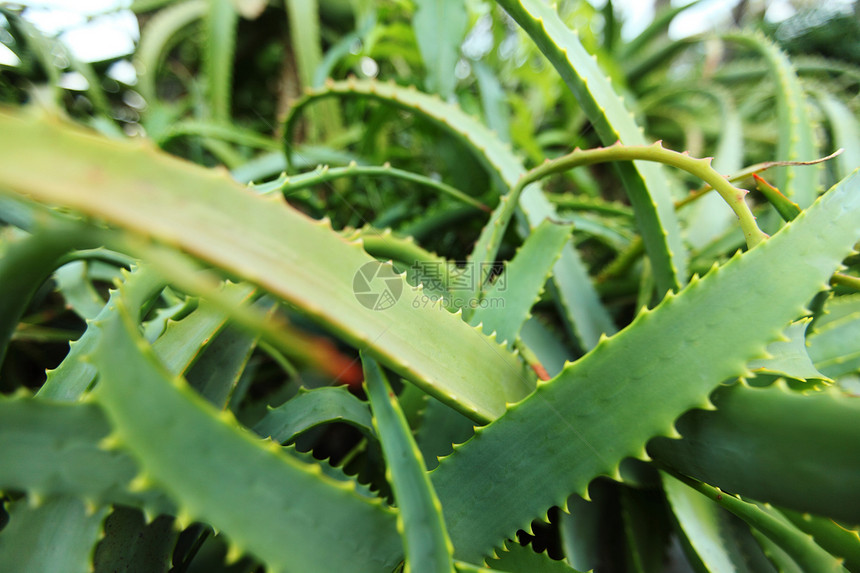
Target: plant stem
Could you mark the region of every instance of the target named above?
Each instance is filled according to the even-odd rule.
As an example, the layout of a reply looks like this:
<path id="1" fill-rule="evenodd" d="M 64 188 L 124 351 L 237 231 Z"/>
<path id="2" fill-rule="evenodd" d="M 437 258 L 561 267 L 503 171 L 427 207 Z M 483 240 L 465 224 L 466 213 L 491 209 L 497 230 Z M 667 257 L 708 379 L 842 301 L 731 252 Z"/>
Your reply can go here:
<path id="1" fill-rule="evenodd" d="M 829 155 L 815 160 L 807 161 L 772 161 L 755 164 L 745 168 L 727 177 L 728 182 L 734 182 L 742 180 L 775 167 L 788 166 L 799 166 L 812 165 L 830 160 L 838 156 L 845 151 L 841 148 Z M 681 208 L 705 195 L 713 189 L 712 185 L 706 184 L 704 186 L 692 192 L 685 198 L 675 203 L 676 210 Z"/>
<path id="2" fill-rule="evenodd" d="M 839 285 L 851 288 L 855 290 L 860 291 L 860 278 L 848 275 L 841 273 L 834 273 L 830 280 L 831 284 L 835 285 Z"/>
<path id="3" fill-rule="evenodd" d="M 262 195 L 278 191 L 287 194 L 333 180 L 346 177 L 371 176 L 386 176 L 405 180 L 437 190 L 478 209 L 487 212 L 491 212 L 490 208 L 476 199 L 449 185 L 421 175 L 392 167 L 387 163 L 382 166 L 374 166 L 358 165 L 353 161 L 349 166 L 336 168 L 321 166 L 313 171 L 293 176 L 284 175 L 274 181 L 254 186 Z"/>
<path id="4" fill-rule="evenodd" d="M 525 186 L 549 175 L 564 171 L 580 166 L 613 161 L 644 160 L 659 162 L 682 169 L 698 177 L 713 187 L 730 206 L 738 218 L 749 248 L 756 246 L 768 237 L 757 225 L 755 218 L 744 199 L 748 191 L 735 187 L 724 177 L 711 167 L 711 158 L 699 159 L 667 149 L 659 141 L 649 146 L 625 146 L 619 143 L 607 147 L 584 150 L 577 149 L 569 154 L 543 164 L 526 173 L 518 182 L 510 194 L 516 198 Z"/>

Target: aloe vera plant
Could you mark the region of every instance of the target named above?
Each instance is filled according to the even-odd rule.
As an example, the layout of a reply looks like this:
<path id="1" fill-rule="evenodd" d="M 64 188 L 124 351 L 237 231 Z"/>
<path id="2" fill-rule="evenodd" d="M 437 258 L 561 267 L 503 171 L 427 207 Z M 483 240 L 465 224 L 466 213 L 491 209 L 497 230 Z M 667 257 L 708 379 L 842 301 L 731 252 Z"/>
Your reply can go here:
<path id="1" fill-rule="evenodd" d="M 143 24 L 136 62 L 138 94 L 70 56 L 65 70 L 49 55 L 65 47 L 28 24 L 26 10 L 1 8 L 19 65 L 2 68 L 0 125 L 0 570 L 18 572 L 145 571 L 270 572 L 393 571 L 860 571 L 860 402 L 860 189 L 856 67 L 831 60 L 795 60 L 761 33 L 744 31 L 672 41 L 665 30 L 685 6 L 665 11 L 637 39 L 623 40 L 612 8 L 571 1 L 552 9 L 542 1 L 266 2 L 134 2 Z M 71 69 L 89 80 L 86 93 L 70 93 L 58 79 Z"/>

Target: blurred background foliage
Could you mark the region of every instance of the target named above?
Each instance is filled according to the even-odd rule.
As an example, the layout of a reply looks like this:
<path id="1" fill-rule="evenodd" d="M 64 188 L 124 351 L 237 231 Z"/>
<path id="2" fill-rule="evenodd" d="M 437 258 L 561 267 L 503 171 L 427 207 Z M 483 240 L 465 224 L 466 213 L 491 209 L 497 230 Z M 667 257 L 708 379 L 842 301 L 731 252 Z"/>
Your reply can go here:
<path id="1" fill-rule="evenodd" d="M 440 29 L 427 14 L 429 0 L 138 0 L 126 8 L 101 6 L 81 15 L 75 27 L 107 19 L 126 31 L 127 48 L 109 50 L 107 32 L 84 32 L 98 49 L 85 52 L 68 25 L 47 25 L 44 4 L 0 2 L 0 42 L 8 49 L 0 55 L 0 102 L 17 105 L 32 103 L 51 108 L 112 137 L 146 137 L 173 154 L 207 166 L 224 166 L 240 182 L 266 182 L 284 172 L 308 172 L 319 166 L 387 164 L 446 183 L 492 208 L 505 191 L 463 144 L 419 116 L 363 98 L 328 99 L 307 108 L 285 142 L 283 119 L 308 88 L 322 88 L 327 79 L 376 78 L 434 93 L 480 119 L 521 155 L 527 168 L 576 148 L 598 147 L 601 143 L 576 99 L 531 40 L 494 3 L 483 0 L 437 0 L 449 10 Z M 659 0 L 653 7 L 654 17 L 643 25 L 631 23 L 620 2 L 559 1 L 559 12 L 608 75 L 650 140 L 663 139 L 667 147 L 697 156 L 714 156 L 725 175 L 753 163 L 778 159 L 779 123 L 774 85 L 763 57 L 711 33 L 687 36 L 676 25 L 687 8 Z M 860 116 L 860 2 L 792 2 L 794 14 L 779 20 L 769 17 L 774 3 L 743 0 L 710 28 L 758 30 L 789 54 L 809 99 L 810 128 L 822 156 L 836 149 L 838 140 L 859 135 L 836 133 Z M 624 325 L 656 295 L 626 196 L 611 167 L 596 166 L 556 176 L 545 187 L 561 216 L 574 223 L 576 244 L 617 324 Z M 401 179 L 361 176 L 317 185 L 288 196 L 289 203 L 317 218 L 330 217 L 336 230 L 368 224 L 414 238 L 420 245 L 451 260 L 464 260 L 485 222 L 485 214 L 455 199 Z M 0 374 L 0 391 L 11 392 L 19 385 L 40 386 L 46 368 L 54 368 L 86 325 L 49 282 L 35 296 Z M 730 217 L 715 227 L 702 225 L 705 202 L 681 212 L 694 272 L 702 272 L 744 244 Z M 825 167 L 820 183 L 830 185 L 859 164 L 856 145 Z M 618 484 L 600 481 L 595 486 L 597 502 L 610 507 L 608 520 L 620 520 Z M 116 274 L 116 266 L 91 266 L 87 279 L 102 300 Z M 260 351 L 255 366 L 258 379 L 252 392 L 266 392 L 266 367 L 280 376 L 279 368 Z M 557 538 L 538 525 L 534 546 L 560 556 Z M 679 201 L 701 183 L 679 174 L 672 189 Z M 520 242 L 511 230 L 498 256 L 510 258 Z M 770 206 L 755 194 L 756 212 L 766 223 Z M 729 116 L 740 122 L 736 139 L 727 139 Z M 619 532 L 618 523 L 605 523 L 607 531 Z"/>
<path id="2" fill-rule="evenodd" d="M 223 165 L 241 182 L 269 181 L 283 171 L 308 172 L 318 165 L 385 164 L 437 179 L 492 207 L 505 191 L 458 141 L 417 116 L 363 98 L 328 99 L 308 107 L 285 144 L 282 122 L 290 107 L 307 89 L 321 87 L 327 79 L 374 78 L 433 92 L 483 121 L 522 156 L 527 168 L 577 147 L 595 147 L 601 144 L 576 100 L 537 48 L 500 8 L 485 0 L 447 0 L 441 33 L 423 13 L 428 3 L 410 0 L 137 0 L 124 8 L 111 2 L 80 3 L 77 12 L 62 12 L 63 2 L 0 3 L 0 101 L 14 105 L 37 101 L 113 137 L 147 137 L 169 152 L 207 166 Z M 583 44 L 599 61 L 650 140 L 662 139 L 672 149 L 689 151 L 694 156 L 718 155 L 724 174 L 741 166 L 781 158 L 776 153 L 779 131 L 774 87 L 763 58 L 737 43 L 721 41 L 711 32 L 687 36 L 683 15 L 714 4 L 705 1 L 684 6 L 658 0 L 651 21 L 631 21 L 631 3 L 566 0 L 558 3 L 564 22 L 577 31 Z M 694 25 L 721 32 L 738 28 L 759 30 L 789 53 L 810 97 L 813 128 L 822 155 L 833 151 L 836 136 L 827 118 L 835 105 L 841 113 L 857 118 L 860 99 L 858 3 L 793 1 L 778 21 L 772 15 L 776 6 L 789 3 L 738 1 L 731 10 Z M 335 228 L 377 226 L 413 237 L 424 247 L 448 258 L 463 261 L 485 221 L 474 209 L 449 197 L 395 178 L 361 176 L 318 185 L 287 198 L 295 206 L 317 218 L 331 217 Z M 632 316 L 642 296 L 641 276 L 620 274 L 611 264 L 636 259 L 636 229 L 623 191 L 609 166 L 575 170 L 547 181 L 548 192 L 566 218 L 574 222 L 577 245 L 621 324 Z M 702 232 L 691 221 L 697 208 L 684 221 L 693 248 L 693 270 L 740 245 L 737 233 Z M 83 326 L 59 304 L 46 314 L 39 302 L 53 295 L 47 285 L 34 307 L 42 309 L 34 321 L 53 330 L 31 330 L 62 341 Z M 43 357 L 45 346 L 28 346 L 19 340 L 20 355 L 37 372 L 61 359 L 65 342 L 57 344 L 57 356 Z M 738 115 L 743 126 L 737 141 L 727 141 L 726 117 Z M 500 251 L 501 260 L 511 256 L 519 242 L 512 230 Z M 691 179 L 676 182 L 678 199 L 697 184 Z M 833 161 L 826 168 L 828 185 L 838 178 Z M 591 208 L 583 202 L 611 201 L 610 208 Z M 837 161 L 856 166 L 856 153 Z M 5 369 L 21 366 L 11 359 Z"/>

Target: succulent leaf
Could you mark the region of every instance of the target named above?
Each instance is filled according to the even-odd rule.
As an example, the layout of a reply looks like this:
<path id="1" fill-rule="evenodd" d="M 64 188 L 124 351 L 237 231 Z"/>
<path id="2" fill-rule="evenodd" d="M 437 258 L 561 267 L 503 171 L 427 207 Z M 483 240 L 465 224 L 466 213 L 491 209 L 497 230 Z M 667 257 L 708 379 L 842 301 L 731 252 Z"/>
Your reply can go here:
<path id="1" fill-rule="evenodd" d="M 94 358 L 101 374 L 96 394 L 117 432 L 154 482 L 161 486 L 189 518 L 208 522 L 229 536 L 235 546 L 259 557 L 275 571 L 374 570 L 395 565 L 400 553 L 394 528 L 394 512 L 355 493 L 354 487 L 322 475 L 320 468 L 268 447 L 236 424 L 231 416 L 222 417 L 180 379 L 166 371 L 138 335 L 123 301 L 119 300 L 115 315 L 103 323 L 103 337 Z M 367 525 L 357 529 L 350 526 L 354 519 Z"/>
<path id="2" fill-rule="evenodd" d="M 342 82 L 330 82 L 324 89 L 311 92 L 293 105 L 284 123 L 285 140 L 289 142 L 300 112 L 306 106 L 320 99 L 336 96 L 358 96 L 382 101 L 388 104 L 423 116 L 467 144 L 479 160 L 509 188 L 513 188 L 526 170 L 521 160 L 482 124 L 458 108 L 415 90 L 377 82 L 350 79 Z M 592 348 L 602 334 L 615 332 L 616 328 L 597 295 L 582 261 L 573 246 L 565 247 L 553 270 L 553 281 L 557 286 L 561 306 L 575 336 L 585 348 Z M 499 239 L 498 234 L 504 230 L 516 206 L 502 199 L 482 232 L 470 258 L 471 263 L 492 262 L 496 255 L 488 249 Z M 546 219 L 558 219 L 555 210 L 536 184 L 523 189 L 518 204 L 532 229 Z"/>
<path id="3" fill-rule="evenodd" d="M 421 453 L 413 438 L 405 417 L 378 363 L 363 355 L 362 360 L 368 394 L 373 412 L 373 423 L 379 437 L 387 466 L 386 474 L 391 484 L 398 507 L 398 529 L 401 533 L 406 559 L 406 571 L 417 573 L 444 573 L 453 571 L 453 547 L 445 527 L 441 506 L 426 472 Z"/>
<path id="4" fill-rule="evenodd" d="M 516 357 L 444 310 L 412 304 L 415 294 L 402 278 L 392 278 L 402 294 L 389 309 L 377 310 L 360 302 L 353 294 L 355 276 L 363 266 L 379 264 L 359 247 L 346 242 L 323 222 L 316 222 L 281 203 L 271 203 L 222 177 L 190 164 L 133 145 L 104 140 L 69 125 L 4 114 L 0 115 L 0 128 L 10 135 L 18 132 L 15 145 L 3 146 L 11 165 L 17 163 L 22 167 L 17 175 L 6 169 L 2 175 L 4 185 L 38 201 L 62 204 L 115 224 L 141 237 L 151 237 L 176 246 L 250 280 L 291 303 L 356 346 L 364 348 L 400 374 L 477 420 L 487 420 L 503 411 L 505 403 L 523 397 L 531 388 Z M 71 150 L 65 157 L 65 177 L 61 182 L 42 171 L 25 167 L 40 162 L 36 149 L 48 150 L 38 142 L 50 140 Z M 150 175 L 156 172 L 163 176 L 164 187 L 151 184 Z M 484 365 L 479 376 L 466 375 L 476 361 Z M 232 216 L 237 213 L 245 213 L 247 226 Z M 451 360 L 435 361 L 433 356 L 449 356 Z M 238 224 L 235 235 L 225 231 Z M 22 163 L 13 157 L 15 151 L 21 154 Z"/>
<path id="5" fill-rule="evenodd" d="M 689 285 L 680 294 L 666 298 L 655 310 L 641 313 L 624 331 L 605 341 L 534 392 L 445 458 L 431 475 L 446 512 L 447 523 L 459 557 L 473 561 L 489 551 L 496 539 L 504 538 L 553 505 L 561 504 L 570 493 L 584 494 L 589 482 L 599 475 L 615 475 L 622 458 L 638 454 L 651 436 L 674 434 L 673 421 L 685 411 L 707 401 L 708 394 L 725 379 L 745 373 L 747 361 L 761 355 L 767 344 L 777 338 L 787 323 L 803 312 L 803 305 L 821 288 L 860 234 L 860 173 L 854 173 L 778 234 Z M 764 267 L 781 276 L 792 276 L 777 305 L 767 288 L 757 280 Z M 472 516 L 490 516 L 495 527 L 476 528 Z M 530 483 L 535 494 L 525 498 L 516 494 L 521 483 Z M 472 480 L 477 473 L 495 475 L 492 485 Z M 549 455 L 557 462 L 549 466 L 540 464 L 538 459 Z M 824 235 L 818 232 L 823 224 L 835 231 Z M 513 450 L 521 453 L 514 459 L 504 453 Z"/>
<path id="6" fill-rule="evenodd" d="M 859 470 L 855 465 L 860 458 L 860 445 L 852 437 L 855 433 L 848 429 L 858 425 L 860 403 L 834 389 L 804 394 L 789 390 L 783 383 L 764 388 L 751 388 L 740 384 L 718 390 L 711 398 L 719 412 L 694 411 L 682 417 L 677 426 L 684 436 L 682 440 L 654 439 L 647 449 L 656 460 L 678 471 L 729 491 L 798 511 L 831 516 L 855 524 L 860 523 L 860 507 L 846 488 Z M 797 459 L 819 459 L 823 464 L 798 464 Z M 808 483 L 819 484 L 811 491 Z"/>
<path id="7" fill-rule="evenodd" d="M 608 146 L 618 142 L 628 145 L 643 145 L 647 143 L 639 127 L 595 59 L 582 46 L 576 33 L 567 28 L 553 8 L 537 0 L 499 0 L 499 4 L 520 24 L 551 62 L 575 96 L 604 144 Z M 660 291 L 676 290 L 686 282 L 686 250 L 683 244 L 667 181 L 659 166 L 646 163 L 619 164 L 618 170 L 637 215 L 637 221 L 652 262 Z"/>
<path id="8" fill-rule="evenodd" d="M 375 435 L 371 423 L 371 414 L 366 403 L 360 400 L 350 393 L 345 386 L 324 387 L 313 390 L 304 390 L 277 408 L 270 409 L 254 427 L 254 431 L 262 437 L 270 437 L 281 444 L 293 441 L 299 434 L 321 424 L 332 422 L 344 422 L 356 427 L 369 437 Z"/>
<path id="9" fill-rule="evenodd" d="M 89 569 L 90 551 L 101 535 L 100 526 L 106 512 L 105 507 L 90 511 L 82 499 L 70 496 L 49 497 L 33 508 L 25 498 L 13 503 L 9 509 L 9 521 L 0 537 L 0 560 L 5 570 L 23 573 L 34 573 L 46 571 L 61 573 L 76 573 Z M 45 543 L 46 532 L 51 532 L 49 545 Z"/>

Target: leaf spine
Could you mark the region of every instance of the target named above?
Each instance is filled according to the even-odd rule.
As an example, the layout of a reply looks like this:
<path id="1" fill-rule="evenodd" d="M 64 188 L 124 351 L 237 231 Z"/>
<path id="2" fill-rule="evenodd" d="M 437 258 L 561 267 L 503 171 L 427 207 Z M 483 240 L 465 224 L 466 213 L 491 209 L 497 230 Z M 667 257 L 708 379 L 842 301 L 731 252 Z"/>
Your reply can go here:
<path id="1" fill-rule="evenodd" d="M 123 440 L 119 435 L 115 433 L 111 433 L 103 438 L 98 442 L 97 447 L 102 450 L 110 452 L 115 451 L 121 449 L 124 444 Z"/>
<path id="2" fill-rule="evenodd" d="M 45 503 L 46 499 L 46 495 L 36 490 L 29 490 L 26 494 L 27 504 L 29 508 L 33 509 L 37 509 Z"/>
<path id="3" fill-rule="evenodd" d="M 244 554 L 244 552 L 237 544 L 233 543 L 229 543 L 227 553 L 225 557 L 225 565 L 233 565 L 241 559 Z"/>

